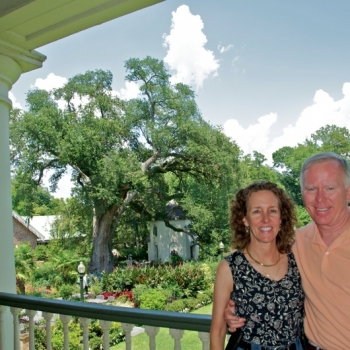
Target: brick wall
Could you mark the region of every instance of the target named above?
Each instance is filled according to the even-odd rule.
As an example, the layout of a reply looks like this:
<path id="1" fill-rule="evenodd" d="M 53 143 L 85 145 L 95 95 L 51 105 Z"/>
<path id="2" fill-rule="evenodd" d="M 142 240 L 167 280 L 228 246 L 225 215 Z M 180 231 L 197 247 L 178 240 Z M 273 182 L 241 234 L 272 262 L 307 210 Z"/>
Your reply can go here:
<path id="1" fill-rule="evenodd" d="M 19 222 L 14 218 L 13 217 L 14 237 L 14 245 L 17 245 L 21 243 L 29 243 L 33 249 L 35 249 L 37 245 L 37 236 L 30 231 L 26 226 Z"/>

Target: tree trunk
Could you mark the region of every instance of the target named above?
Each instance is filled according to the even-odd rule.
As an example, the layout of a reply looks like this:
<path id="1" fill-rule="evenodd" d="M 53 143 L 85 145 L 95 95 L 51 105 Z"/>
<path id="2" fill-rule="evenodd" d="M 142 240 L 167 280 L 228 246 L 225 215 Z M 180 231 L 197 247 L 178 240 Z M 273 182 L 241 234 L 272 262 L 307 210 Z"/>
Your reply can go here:
<path id="1" fill-rule="evenodd" d="M 109 273 L 113 271 L 113 255 L 111 251 L 110 241 L 113 233 L 111 229 L 114 215 L 115 215 L 115 211 L 106 211 L 103 215 L 96 217 L 94 221 L 92 249 L 92 253 L 88 267 L 88 273 L 99 274 L 104 271 Z"/>

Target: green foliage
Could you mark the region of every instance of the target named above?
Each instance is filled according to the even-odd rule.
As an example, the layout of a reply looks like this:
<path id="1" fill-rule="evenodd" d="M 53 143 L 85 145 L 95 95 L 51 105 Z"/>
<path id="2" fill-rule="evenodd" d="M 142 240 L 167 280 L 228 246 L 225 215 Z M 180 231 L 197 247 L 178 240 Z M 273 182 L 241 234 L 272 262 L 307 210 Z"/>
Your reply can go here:
<path id="1" fill-rule="evenodd" d="M 101 346 L 103 342 L 103 331 L 100 325 L 99 320 L 92 320 L 89 326 L 89 345 L 92 350 L 97 350 L 101 349 Z M 109 342 L 110 346 L 115 345 L 125 340 L 125 335 L 120 323 L 118 322 L 112 322 L 109 331 Z"/>
<path id="2" fill-rule="evenodd" d="M 61 199 L 54 198 L 46 188 L 38 187 L 33 187 L 31 179 L 27 178 L 28 174 L 17 173 L 15 177 L 13 178 L 11 183 L 12 199 L 12 206 L 14 211 L 23 216 L 38 215 L 57 215 L 60 209 L 64 205 L 64 201 Z"/>
<path id="3" fill-rule="evenodd" d="M 148 291 L 150 289 L 147 285 L 143 284 L 136 284 L 132 290 L 135 304 L 138 306 L 140 305 L 141 301 L 141 295 Z"/>
<path id="4" fill-rule="evenodd" d="M 176 266 L 182 264 L 184 260 L 183 259 L 182 257 L 176 254 L 177 255 L 171 255 L 170 260 L 170 262 L 172 266 Z"/>
<path id="5" fill-rule="evenodd" d="M 166 298 L 164 294 L 160 291 L 152 289 L 143 293 L 140 298 L 140 308 L 144 309 L 157 310 L 163 310 L 166 303 Z"/>
<path id="6" fill-rule="evenodd" d="M 46 342 L 46 330 L 43 325 L 39 326 L 35 325 L 34 328 L 35 350 L 45 350 L 47 349 Z"/>
<path id="7" fill-rule="evenodd" d="M 58 285 L 60 279 L 64 284 L 75 284 L 77 280 L 78 276 L 77 267 L 80 261 L 82 261 L 86 267 L 87 263 L 86 258 L 79 257 L 76 251 L 72 249 L 64 249 L 64 246 L 62 246 L 60 240 L 50 242 L 49 249 L 50 259 L 50 263 L 51 263 L 57 278 L 55 285 Z"/>
<path id="8" fill-rule="evenodd" d="M 37 245 L 34 251 L 34 256 L 36 260 L 40 260 L 43 261 L 47 260 L 48 254 L 47 256 L 48 251 L 46 245 L 39 244 L 41 245 Z"/>
<path id="9" fill-rule="evenodd" d="M 305 207 L 298 205 L 297 207 L 296 205 L 297 218 L 298 220 L 297 227 L 300 227 L 306 225 L 312 221 L 311 217 L 310 216 L 305 208 Z"/>
<path id="10" fill-rule="evenodd" d="M 176 300 L 171 303 L 167 304 L 164 309 L 166 311 L 181 312 L 186 308 L 184 300 L 180 299 L 181 300 Z"/>
<path id="11" fill-rule="evenodd" d="M 178 297 L 179 295 L 196 296 L 197 292 L 205 290 L 209 288 L 213 278 L 210 274 L 210 268 L 200 263 L 184 263 L 183 265 L 174 267 L 165 265 L 161 265 L 156 267 L 152 266 L 148 266 L 144 268 L 138 268 L 124 269 L 118 268 L 110 274 L 104 273 L 101 280 L 103 291 L 114 291 L 118 292 L 124 290 L 131 290 L 136 288 L 136 303 L 139 299 L 138 294 L 140 289 L 137 285 L 145 285 L 149 288 L 160 288 L 164 290 L 171 289 L 173 292 L 173 296 Z"/>
<path id="12" fill-rule="evenodd" d="M 118 251 L 120 255 L 119 254 L 119 259 L 121 260 L 125 260 L 130 254 L 132 257 L 132 259 L 138 261 L 147 260 L 148 256 L 147 250 L 143 248 L 130 248 L 126 249 L 119 249 Z"/>
<path id="13" fill-rule="evenodd" d="M 104 273 L 102 275 L 101 282 L 103 290 L 109 292 L 120 292 L 126 290 L 131 290 L 135 284 L 137 272 L 137 269 L 133 268 L 129 269 L 122 269 L 118 268 L 112 274 Z"/>
<path id="14" fill-rule="evenodd" d="M 16 248 L 14 252 L 15 258 L 16 282 L 17 291 L 21 294 L 25 294 L 25 283 L 30 279 L 35 266 L 33 258 L 34 258 L 34 254 L 33 250 L 29 244 L 19 244 Z"/>
<path id="15" fill-rule="evenodd" d="M 60 288 L 58 293 L 63 300 L 69 300 L 72 296 L 74 292 L 74 287 L 70 285 L 62 285 Z"/>
<path id="16" fill-rule="evenodd" d="M 241 158 L 241 162 L 239 164 L 238 181 L 241 187 L 245 187 L 254 181 L 263 180 L 274 182 L 280 184 L 279 174 L 276 170 L 269 166 L 265 164 L 267 160 L 264 155 L 258 152 L 254 151 L 253 153 L 253 157 L 250 155 L 246 155 Z"/>
<path id="17" fill-rule="evenodd" d="M 125 340 L 125 334 L 121 326 L 121 323 L 117 322 L 112 322 L 109 332 L 110 341 L 110 345 L 112 346 L 117 344 Z"/>
<path id="18" fill-rule="evenodd" d="M 166 304 L 164 310 L 168 311 L 181 312 L 189 312 L 195 309 L 199 308 L 212 302 L 212 298 L 208 295 L 204 293 L 198 293 L 196 298 L 189 298 L 176 300 L 170 303 Z"/>
<path id="19" fill-rule="evenodd" d="M 69 335 L 69 350 L 81 350 L 82 330 L 79 323 L 72 320 L 68 323 Z M 52 345 L 53 349 L 58 350 L 64 350 L 63 341 L 63 324 L 60 319 L 57 318 L 52 328 L 52 333 L 51 337 Z"/>
<path id="20" fill-rule="evenodd" d="M 196 298 L 200 304 L 204 305 L 208 304 L 212 302 L 212 296 L 207 294 L 208 293 L 198 293 Z"/>
<path id="21" fill-rule="evenodd" d="M 89 287 L 93 295 L 96 297 L 96 296 L 101 294 L 102 292 L 103 291 L 107 289 L 104 289 L 101 282 L 96 278 L 97 279 L 93 279 Z"/>
<path id="22" fill-rule="evenodd" d="M 37 89 L 27 92 L 28 111 L 14 110 L 11 114 L 10 128 L 11 158 L 15 178 L 22 185 L 14 197 L 23 199 L 26 215 L 32 214 L 37 193 L 37 186 L 41 184 L 43 171 L 51 171 L 50 190 L 55 190 L 58 182 L 69 166 L 72 170 L 72 180 L 76 186 L 72 193 L 81 206 L 81 211 L 87 213 L 78 220 L 79 207 L 68 202 L 66 208 L 60 208 L 61 219 L 57 226 L 57 237 L 70 236 L 78 232 L 86 234 L 85 252 L 89 252 L 91 243 L 93 252 L 89 266 L 89 273 L 100 273 L 104 270 L 112 272 L 114 261 L 110 253 L 112 239 L 122 216 L 131 209 L 138 214 L 136 218 L 151 220 L 159 214 L 170 199 L 183 197 L 190 194 L 180 185 L 185 177 L 215 190 L 232 182 L 232 175 L 238 163 L 239 149 L 220 129 L 204 121 L 195 102 L 195 94 L 190 87 L 183 84 L 171 85 L 170 76 L 162 61 L 148 57 L 144 59 L 131 59 L 125 62 L 126 81 L 140 83 L 140 97 L 127 101 L 121 101 L 111 93 L 112 75 L 109 71 L 95 70 L 74 76 L 61 88 L 49 92 Z M 166 173 L 171 173 L 179 182 L 179 193 L 172 192 L 166 180 Z M 74 105 L 73 96 L 89 101 L 84 105 Z M 210 240 L 209 227 L 204 226 L 206 231 L 204 235 Z M 58 102 L 65 102 L 65 108 L 61 110 Z M 133 243 L 140 248 L 138 236 Z M 65 282 L 68 275 L 63 271 Z"/>

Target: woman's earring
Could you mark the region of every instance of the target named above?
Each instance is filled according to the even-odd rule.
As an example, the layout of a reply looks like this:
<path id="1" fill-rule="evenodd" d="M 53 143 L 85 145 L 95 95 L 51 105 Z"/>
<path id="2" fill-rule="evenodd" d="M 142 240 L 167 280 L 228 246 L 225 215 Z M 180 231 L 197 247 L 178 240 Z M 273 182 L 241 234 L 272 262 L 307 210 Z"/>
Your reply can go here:
<path id="1" fill-rule="evenodd" d="M 245 232 L 248 234 L 250 231 L 250 227 L 248 226 L 245 227 Z"/>

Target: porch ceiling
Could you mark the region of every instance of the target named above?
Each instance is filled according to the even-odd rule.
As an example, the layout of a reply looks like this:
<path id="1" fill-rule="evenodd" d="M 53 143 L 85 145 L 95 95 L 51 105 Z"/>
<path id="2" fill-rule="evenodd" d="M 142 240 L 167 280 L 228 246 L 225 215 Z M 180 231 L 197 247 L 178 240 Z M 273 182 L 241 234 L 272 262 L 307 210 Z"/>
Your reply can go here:
<path id="1" fill-rule="evenodd" d="M 7 44 L 29 51 L 83 30 L 103 23 L 113 19 L 163 1 L 165 0 L 54 0 L 0 0 L 0 43 Z"/>

